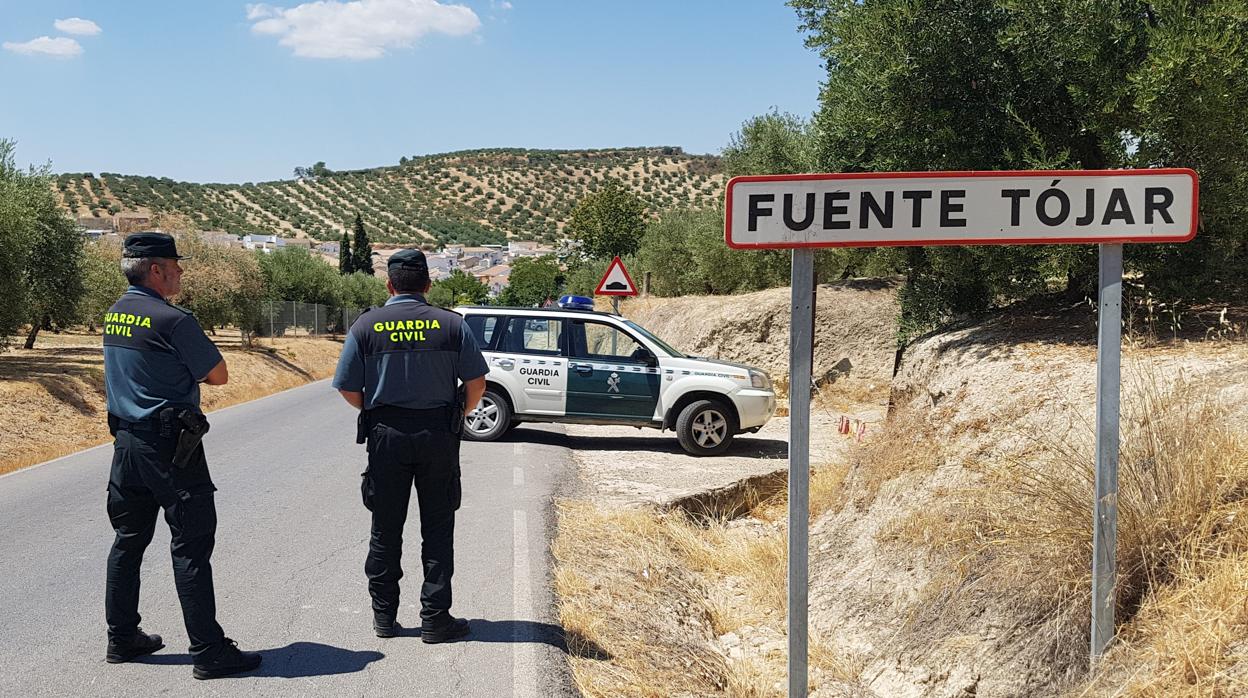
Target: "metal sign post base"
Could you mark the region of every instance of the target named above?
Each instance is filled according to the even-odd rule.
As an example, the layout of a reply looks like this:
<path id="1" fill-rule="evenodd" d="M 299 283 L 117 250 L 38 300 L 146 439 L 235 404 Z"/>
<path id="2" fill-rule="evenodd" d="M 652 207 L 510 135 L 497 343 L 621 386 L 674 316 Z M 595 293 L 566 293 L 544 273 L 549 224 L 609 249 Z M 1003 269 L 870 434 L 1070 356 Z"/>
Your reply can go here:
<path id="1" fill-rule="evenodd" d="M 811 385 L 815 299 L 816 291 L 814 280 L 814 249 L 794 249 L 792 253 L 792 307 L 790 337 L 790 363 L 789 408 L 790 416 L 788 499 L 788 605 L 787 613 L 789 698 L 805 698 L 808 686 L 808 588 L 809 448 Z"/>

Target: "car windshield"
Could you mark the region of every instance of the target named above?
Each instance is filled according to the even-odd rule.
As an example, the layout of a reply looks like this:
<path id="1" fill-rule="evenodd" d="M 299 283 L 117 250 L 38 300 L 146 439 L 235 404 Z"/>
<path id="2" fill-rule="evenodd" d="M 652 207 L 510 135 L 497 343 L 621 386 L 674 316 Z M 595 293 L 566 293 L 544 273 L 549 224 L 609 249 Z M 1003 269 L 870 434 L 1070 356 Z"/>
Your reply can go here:
<path id="1" fill-rule="evenodd" d="M 672 357 L 681 358 L 687 358 L 684 354 L 669 345 L 641 326 L 629 320 L 622 320 L 628 327 L 649 340 L 655 344 Z"/>

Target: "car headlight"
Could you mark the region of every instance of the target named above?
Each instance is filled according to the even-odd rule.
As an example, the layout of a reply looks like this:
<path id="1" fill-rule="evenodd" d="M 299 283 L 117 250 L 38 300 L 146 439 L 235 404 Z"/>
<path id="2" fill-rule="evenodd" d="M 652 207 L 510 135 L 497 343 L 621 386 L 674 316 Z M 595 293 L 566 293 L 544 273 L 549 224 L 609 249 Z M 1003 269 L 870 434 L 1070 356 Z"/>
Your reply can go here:
<path id="1" fill-rule="evenodd" d="M 751 370 L 749 373 L 752 387 L 767 390 L 771 389 L 771 382 L 768 375 L 766 373 L 759 371 Z"/>

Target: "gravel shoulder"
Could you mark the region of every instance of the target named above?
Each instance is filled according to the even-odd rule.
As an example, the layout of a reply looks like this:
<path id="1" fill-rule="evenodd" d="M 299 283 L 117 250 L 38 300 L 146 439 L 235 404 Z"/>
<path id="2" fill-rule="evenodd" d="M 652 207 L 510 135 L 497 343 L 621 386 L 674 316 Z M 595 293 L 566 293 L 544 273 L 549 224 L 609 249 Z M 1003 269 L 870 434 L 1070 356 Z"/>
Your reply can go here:
<path id="1" fill-rule="evenodd" d="M 757 433 L 738 435 L 725 455 L 713 457 L 695 457 L 682 452 L 673 433 L 622 426 L 597 426 L 569 425 L 566 429 L 581 485 L 576 495 L 605 507 L 652 506 L 662 509 L 674 501 L 729 486 L 742 480 L 787 470 L 789 420 L 788 416 L 774 418 Z M 812 464 L 843 462 L 854 439 L 838 433 L 837 427 L 841 414 L 867 422 L 869 430 L 883 418 L 884 407 L 866 405 L 845 413 L 829 408 L 816 408 L 812 413 L 810 437 Z"/>

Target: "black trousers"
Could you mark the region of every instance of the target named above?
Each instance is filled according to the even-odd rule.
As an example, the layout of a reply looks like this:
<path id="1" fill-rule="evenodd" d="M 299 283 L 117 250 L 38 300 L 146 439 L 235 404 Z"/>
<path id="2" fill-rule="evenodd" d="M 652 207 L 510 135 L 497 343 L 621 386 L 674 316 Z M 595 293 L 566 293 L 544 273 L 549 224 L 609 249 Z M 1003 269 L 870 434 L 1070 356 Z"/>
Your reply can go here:
<path id="1" fill-rule="evenodd" d="M 459 437 L 451 433 L 445 411 L 389 411 L 373 418 L 367 439 L 368 467 L 363 476 L 362 493 L 365 506 L 372 512 L 371 539 L 365 567 L 374 613 L 395 617 L 399 608 L 403 530 L 407 518 L 411 493 L 414 485 L 419 509 L 423 574 L 421 619 L 437 623 L 448 615 L 452 604 L 451 582 L 454 570 L 454 520 L 461 498 L 459 459 Z"/>
<path id="2" fill-rule="evenodd" d="M 215 597 L 210 560 L 214 547 L 217 521 L 212 483 L 201 446 L 186 468 L 174 468 L 171 463 L 176 444 L 173 438 L 161 437 L 156 430 L 122 428 L 115 433 L 114 454 L 108 487 L 107 512 L 116 534 L 108 559 L 105 605 L 109 639 L 123 640 L 134 635 L 139 624 L 140 568 L 144 552 L 153 537 L 158 513 L 162 509 L 171 533 L 171 551 L 174 579 L 190 644 L 189 653 L 198 660 L 220 648 L 224 635 L 215 618 Z"/>

